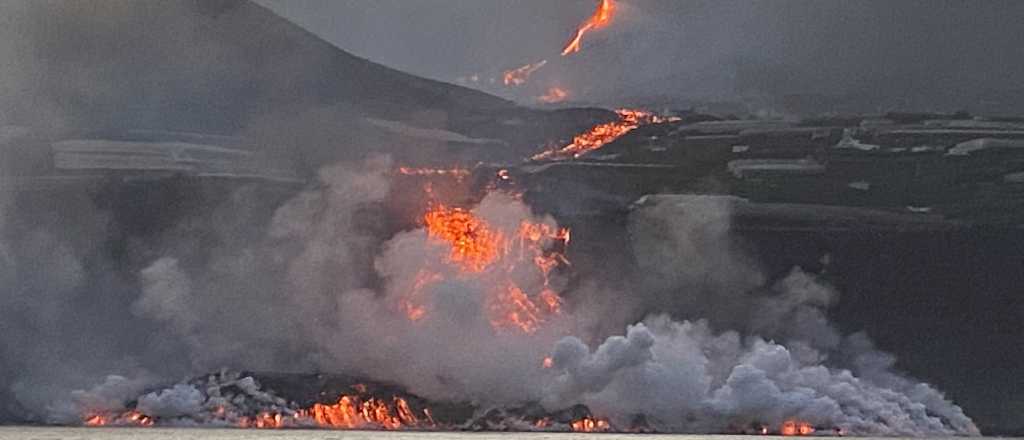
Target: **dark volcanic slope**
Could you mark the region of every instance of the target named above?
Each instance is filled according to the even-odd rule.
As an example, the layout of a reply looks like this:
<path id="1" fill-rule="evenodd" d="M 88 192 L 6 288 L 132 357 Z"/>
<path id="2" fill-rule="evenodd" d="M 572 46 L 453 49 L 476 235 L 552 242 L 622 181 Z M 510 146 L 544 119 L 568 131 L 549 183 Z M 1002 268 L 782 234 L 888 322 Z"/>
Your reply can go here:
<path id="1" fill-rule="evenodd" d="M 266 149 L 304 161 L 311 168 L 373 148 L 393 153 L 396 145 L 420 147 L 416 142 L 440 144 L 434 151 L 418 154 L 444 162 L 517 159 L 551 138 L 563 138 L 610 115 L 596 110 L 549 112 L 521 108 L 509 101 L 471 89 L 413 76 L 349 54 L 249 0 L 174 0 L 141 2 L 129 0 L 85 0 L 72 2 L 12 2 L 0 6 L 4 16 L 0 24 L 0 54 L 15 61 L 0 68 L 0 125 L 18 125 L 111 134 L 140 129 L 245 136 Z M 402 124 L 372 124 L 378 120 L 398 121 Z M 439 131 L 418 132 L 408 126 Z"/>
<path id="2" fill-rule="evenodd" d="M 25 67 L 34 74 L 26 92 L 50 98 L 77 121 L 96 126 L 143 126 L 213 132 L 235 132 L 257 115 L 283 112 L 314 106 L 349 104 L 370 115 L 406 115 L 427 109 L 442 109 L 457 115 L 475 111 L 513 108 L 512 103 L 477 91 L 412 76 L 351 55 L 335 47 L 255 3 L 243 0 L 138 2 L 130 0 L 87 0 L 33 4 L 20 28 L 39 63 Z M 23 102 L 19 115 L 32 115 L 34 102 Z"/>

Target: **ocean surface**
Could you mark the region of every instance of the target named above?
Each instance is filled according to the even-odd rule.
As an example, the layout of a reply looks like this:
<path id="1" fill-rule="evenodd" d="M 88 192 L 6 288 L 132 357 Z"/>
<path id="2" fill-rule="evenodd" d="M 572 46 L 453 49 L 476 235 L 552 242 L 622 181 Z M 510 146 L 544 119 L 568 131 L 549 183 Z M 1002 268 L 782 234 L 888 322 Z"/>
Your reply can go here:
<path id="1" fill-rule="evenodd" d="M 0 440 L 216 440 L 407 440 L 436 440 L 445 439 L 468 440 L 507 440 L 518 439 L 541 440 L 637 440 L 645 438 L 664 440 L 676 439 L 697 440 L 763 440 L 765 437 L 753 436 L 606 434 L 562 433 L 485 433 L 342 431 L 308 430 L 249 430 L 227 429 L 176 429 L 154 428 L 60 428 L 38 427 L 0 427 Z"/>

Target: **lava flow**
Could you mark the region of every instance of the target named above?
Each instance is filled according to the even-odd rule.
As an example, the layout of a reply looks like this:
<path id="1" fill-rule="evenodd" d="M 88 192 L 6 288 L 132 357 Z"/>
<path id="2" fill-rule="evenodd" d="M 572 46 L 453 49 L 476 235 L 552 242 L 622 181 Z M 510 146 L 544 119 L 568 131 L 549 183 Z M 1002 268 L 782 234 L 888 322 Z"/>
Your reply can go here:
<path id="1" fill-rule="evenodd" d="M 545 151 L 531 157 L 533 161 L 546 160 L 562 160 L 578 158 L 592 151 L 597 150 L 639 127 L 645 125 L 676 121 L 678 118 L 658 116 L 650 112 L 633 109 L 620 109 L 615 111 L 619 115 L 619 120 L 594 126 L 590 130 L 574 137 L 573 141 L 569 144 L 557 149 Z"/>
<path id="2" fill-rule="evenodd" d="M 785 436 L 804 436 L 813 434 L 815 432 L 815 428 L 807 422 L 790 420 L 783 423 L 779 433 Z"/>
<path id="3" fill-rule="evenodd" d="M 150 417 L 135 410 L 131 410 L 116 416 L 112 416 L 97 414 L 86 417 L 84 421 L 85 426 L 93 427 L 112 426 L 127 426 L 148 427 L 154 425 L 154 420 Z"/>
<path id="4" fill-rule="evenodd" d="M 538 62 L 526 65 L 504 72 L 503 77 L 503 81 L 506 86 L 520 86 L 526 83 L 532 74 L 547 64 L 547 60 L 543 60 Z"/>
<path id="5" fill-rule="evenodd" d="M 589 417 L 585 417 L 571 422 L 570 426 L 573 432 L 605 432 L 610 431 L 611 428 L 609 422 L 605 419 Z"/>
<path id="6" fill-rule="evenodd" d="M 561 53 L 562 56 L 567 56 L 573 53 L 578 53 L 581 49 L 581 42 L 585 34 L 589 31 L 603 28 L 609 25 L 613 19 L 616 6 L 613 0 L 601 0 L 594 14 L 580 25 L 573 37 L 564 48 Z"/>
<path id="7" fill-rule="evenodd" d="M 377 429 L 396 430 L 406 428 L 432 428 L 436 425 L 428 409 L 424 409 L 421 416 L 413 411 L 406 400 L 400 397 L 394 397 L 391 402 L 373 397 L 362 398 L 358 396 L 341 395 L 335 404 L 325 404 L 317 403 L 309 408 L 298 410 L 290 418 L 278 413 L 264 413 L 252 418 L 243 418 L 238 423 L 238 427 L 275 428 L 310 426 L 329 429 Z"/>
<path id="8" fill-rule="evenodd" d="M 568 98 L 569 94 L 566 90 L 558 87 L 551 87 L 545 94 L 538 97 L 537 100 L 542 103 L 548 104 L 552 104 L 557 103 L 564 101 Z"/>
<path id="9" fill-rule="evenodd" d="M 275 429 L 286 428 L 357 429 L 383 429 L 387 430 L 410 429 L 429 429 L 438 427 L 429 409 L 424 408 L 420 411 L 414 411 L 405 398 L 395 396 L 390 401 L 370 396 L 341 395 L 335 404 L 316 403 L 308 408 L 293 410 L 285 408 L 278 410 L 266 410 L 252 416 L 240 415 L 228 411 L 222 406 L 211 411 L 210 416 L 221 423 L 240 428 Z M 85 426 L 93 427 L 110 426 L 126 426 L 147 427 L 155 425 L 155 419 L 136 410 L 130 410 L 118 415 L 94 415 L 86 417 L 83 422 Z"/>
<path id="10" fill-rule="evenodd" d="M 515 330 L 527 333 L 534 333 L 547 318 L 560 312 L 561 298 L 550 287 L 550 274 L 557 266 L 569 264 L 563 253 L 570 239 L 570 230 L 523 220 L 515 230 L 504 230 L 488 222 L 472 211 L 461 208 L 436 204 L 422 217 L 429 240 L 448 246 L 447 257 L 443 263 L 456 278 L 474 277 L 485 280 L 489 286 L 484 305 L 490 324 L 497 330 Z M 411 321 L 420 321 L 428 312 L 424 304 L 429 287 L 446 279 L 441 268 L 425 268 L 418 272 L 411 289 L 399 302 L 399 307 Z M 529 264 L 541 277 L 542 285 L 534 291 L 529 291 L 514 280 L 513 273 L 523 264 Z"/>

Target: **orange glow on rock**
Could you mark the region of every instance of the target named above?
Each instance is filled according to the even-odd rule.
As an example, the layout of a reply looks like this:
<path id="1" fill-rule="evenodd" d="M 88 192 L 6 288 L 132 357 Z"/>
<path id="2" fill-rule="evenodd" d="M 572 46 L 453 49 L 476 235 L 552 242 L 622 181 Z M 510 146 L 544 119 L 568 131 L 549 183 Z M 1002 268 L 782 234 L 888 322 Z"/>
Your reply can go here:
<path id="1" fill-rule="evenodd" d="M 606 419 L 590 417 L 585 417 L 571 422 L 570 426 L 573 432 L 605 432 L 611 430 L 610 425 Z"/>
<path id="2" fill-rule="evenodd" d="M 93 415 L 85 418 L 84 423 L 87 426 L 106 426 L 109 422 L 104 416 L 98 415 Z"/>
<path id="3" fill-rule="evenodd" d="M 814 427 L 810 423 L 794 420 L 789 420 L 784 422 L 780 430 L 780 433 L 785 436 L 804 436 L 813 434 L 815 431 Z"/>
<path id="4" fill-rule="evenodd" d="M 154 419 L 136 410 L 130 410 L 123 413 L 115 415 L 111 414 L 106 415 L 100 414 L 95 414 L 89 415 L 83 418 L 83 424 L 90 427 L 111 426 L 129 426 L 144 427 L 153 426 Z"/>

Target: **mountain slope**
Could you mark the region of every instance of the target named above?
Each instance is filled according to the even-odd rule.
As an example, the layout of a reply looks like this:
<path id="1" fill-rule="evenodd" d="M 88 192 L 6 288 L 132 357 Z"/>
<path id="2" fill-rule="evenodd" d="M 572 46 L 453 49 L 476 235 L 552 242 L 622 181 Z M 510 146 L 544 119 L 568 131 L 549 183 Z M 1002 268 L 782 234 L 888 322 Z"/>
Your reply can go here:
<path id="1" fill-rule="evenodd" d="M 26 47 L 22 48 L 20 96 L 45 99 L 65 113 L 75 125 L 116 126 L 128 125 L 231 133 L 243 127 L 254 116 L 302 107 L 348 104 L 374 115 L 405 115 L 426 109 L 441 109 L 452 114 L 513 108 L 513 103 L 470 89 L 412 76 L 348 54 L 253 2 L 239 0 L 210 2 L 191 0 L 140 2 L 127 0 L 88 0 L 76 2 L 34 3 L 20 11 L 25 19 L 16 25 Z M 10 102 L 22 118 L 32 114 L 32 101 Z"/>

